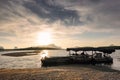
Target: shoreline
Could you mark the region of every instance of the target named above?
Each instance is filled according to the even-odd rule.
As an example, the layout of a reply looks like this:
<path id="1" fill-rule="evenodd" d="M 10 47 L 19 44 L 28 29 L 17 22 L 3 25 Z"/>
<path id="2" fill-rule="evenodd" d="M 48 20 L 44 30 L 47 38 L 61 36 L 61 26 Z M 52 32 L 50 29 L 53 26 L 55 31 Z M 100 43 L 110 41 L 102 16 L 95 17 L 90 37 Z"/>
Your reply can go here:
<path id="1" fill-rule="evenodd" d="M 0 69 L 0 80 L 119 80 L 120 78 L 120 71 L 108 68 L 109 67 L 100 67 L 89 65 L 70 65 L 64 66 L 64 65 L 62 66 L 46 67 L 39 68 L 27 69 Z"/>

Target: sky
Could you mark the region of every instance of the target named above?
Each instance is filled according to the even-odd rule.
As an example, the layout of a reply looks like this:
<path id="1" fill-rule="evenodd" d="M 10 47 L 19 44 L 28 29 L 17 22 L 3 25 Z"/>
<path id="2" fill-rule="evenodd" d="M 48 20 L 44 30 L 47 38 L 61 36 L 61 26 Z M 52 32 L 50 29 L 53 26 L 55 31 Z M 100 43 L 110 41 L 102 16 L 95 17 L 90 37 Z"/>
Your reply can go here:
<path id="1" fill-rule="evenodd" d="M 2 46 L 5 48 L 14 48 L 15 46 L 19 47 L 23 47 L 36 46 L 43 45 L 42 42 L 48 44 L 54 44 L 58 46 L 60 46 L 64 48 L 68 47 L 87 46 L 108 46 L 112 44 L 116 45 L 120 45 L 120 6 L 120 0 L 0 0 L 0 46 Z M 48 37 L 43 37 L 43 36 L 47 36 Z"/>

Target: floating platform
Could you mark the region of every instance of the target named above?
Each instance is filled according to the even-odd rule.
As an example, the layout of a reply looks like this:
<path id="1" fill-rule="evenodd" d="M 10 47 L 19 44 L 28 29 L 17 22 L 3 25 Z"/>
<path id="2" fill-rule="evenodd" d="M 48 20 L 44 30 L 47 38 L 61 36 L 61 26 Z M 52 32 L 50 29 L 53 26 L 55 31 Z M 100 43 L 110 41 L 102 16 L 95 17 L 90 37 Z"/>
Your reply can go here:
<path id="1" fill-rule="evenodd" d="M 69 56 L 63 57 L 51 57 L 49 58 L 47 57 L 43 59 L 41 59 L 42 65 L 43 66 L 55 66 L 59 65 L 74 64 L 98 64 L 105 63 L 112 64 L 113 62 L 113 58 L 108 54 L 112 54 L 111 53 L 116 51 L 114 49 L 102 48 L 94 48 L 88 47 L 86 48 L 71 48 L 65 49 L 69 52 Z M 90 55 L 86 52 L 88 51 L 92 51 L 92 55 Z M 81 51 L 83 52 L 80 52 Z"/>
<path id="2" fill-rule="evenodd" d="M 56 57 L 46 58 L 41 60 L 42 64 L 42 66 L 55 66 L 62 65 L 75 64 L 99 64 L 103 63 L 112 64 L 113 63 L 113 59 L 111 57 L 105 58 L 100 58 L 102 59 L 98 58 L 100 59 L 96 58 L 85 58 L 77 57 L 73 56 L 75 57 L 71 56 L 66 56 L 68 57 Z"/>

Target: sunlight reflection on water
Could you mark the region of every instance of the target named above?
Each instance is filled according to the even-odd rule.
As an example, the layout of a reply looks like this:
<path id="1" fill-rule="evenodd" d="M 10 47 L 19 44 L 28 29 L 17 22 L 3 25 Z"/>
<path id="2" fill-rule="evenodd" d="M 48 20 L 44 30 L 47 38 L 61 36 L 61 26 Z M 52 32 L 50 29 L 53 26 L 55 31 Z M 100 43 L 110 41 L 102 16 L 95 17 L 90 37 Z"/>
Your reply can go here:
<path id="1" fill-rule="evenodd" d="M 41 59 L 43 59 L 47 57 L 49 57 L 48 54 L 48 50 L 43 50 L 41 53 Z"/>

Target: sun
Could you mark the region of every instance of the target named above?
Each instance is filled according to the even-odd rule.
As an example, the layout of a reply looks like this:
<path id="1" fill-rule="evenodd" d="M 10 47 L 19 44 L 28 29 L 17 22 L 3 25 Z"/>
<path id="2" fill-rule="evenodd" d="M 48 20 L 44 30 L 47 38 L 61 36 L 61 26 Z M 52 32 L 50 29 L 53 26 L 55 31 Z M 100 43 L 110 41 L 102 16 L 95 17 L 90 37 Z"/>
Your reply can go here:
<path id="1" fill-rule="evenodd" d="M 41 45 L 46 45 L 51 44 L 53 40 L 52 39 L 52 33 L 48 31 L 45 31 L 38 33 L 37 39 L 38 37 L 37 42 Z"/>

